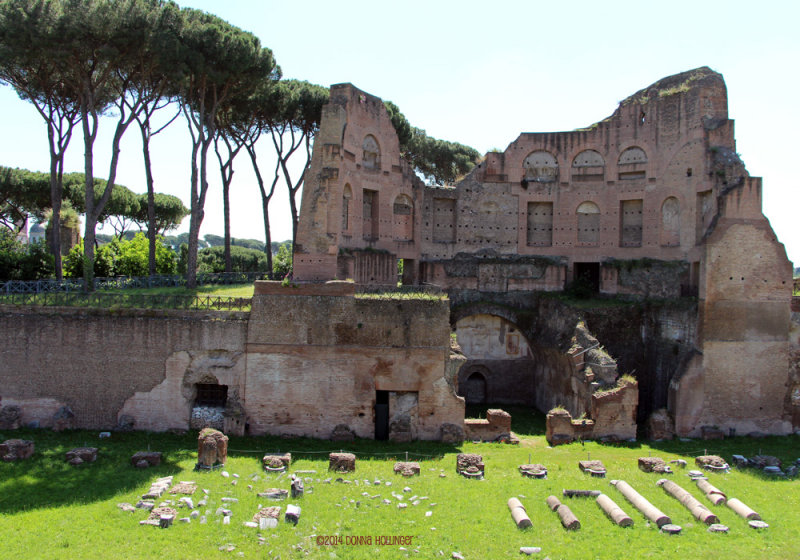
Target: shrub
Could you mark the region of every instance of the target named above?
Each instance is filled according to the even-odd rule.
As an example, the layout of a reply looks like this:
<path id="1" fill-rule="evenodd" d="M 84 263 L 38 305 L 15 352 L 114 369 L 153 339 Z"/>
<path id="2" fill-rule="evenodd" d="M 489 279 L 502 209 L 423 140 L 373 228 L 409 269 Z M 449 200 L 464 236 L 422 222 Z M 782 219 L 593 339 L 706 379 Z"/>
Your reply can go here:
<path id="1" fill-rule="evenodd" d="M 65 277 L 75 278 L 79 278 L 83 277 L 84 258 L 84 245 L 82 239 L 77 245 L 73 247 L 63 261 L 63 272 Z M 95 277 L 104 277 L 113 276 L 114 264 L 113 255 L 111 251 L 111 244 L 98 246 L 95 251 L 94 270 Z"/>
<path id="2" fill-rule="evenodd" d="M 10 230 L 2 229 L 0 233 L 0 280 L 35 280 L 52 277 L 54 273 L 54 259 L 45 246 L 44 242 L 34 243 L 27 246 L 18 240 Z"/>
<path id="3" fill-rule="evenodd" d="M 94 273 L 96 277 L 125 276 L 145 276 L 149 274 L 148 258 L 149 252 L 149 246 L 147 238 L 143 233 L 139 232 L 130 240 L 114 240 L 110 243 L 99 246 L 95 252 Z M 177 257 L 173 251 L 163 244 L 163 240 L 159 237 L 156 244 L 156 274 L 175 274 L 177 269 Z M 83 273 L 83 241 L 71 250 L 64 262 L 64 275 L 68 277 L 82 277 Z"/>
<path id="4" fill-rule="evenodd" d="M 231 250 L 232 272 L 267 272 L 266 256 L 264 252 L 252 249 L 232 245 Z M 219 246 L 202 249 L 198 252 L 198 272 L 220 273 L 225 272 L 224 247 Z"/>
<path id="5" fill-rule="evenodd" d="M 276 254 L 273 259 L 273 272 L 281 276 L 286 276 L 292 271 L 292 256 L 291 243 L 287 241 L 287 243 L 280 245 Z"/>

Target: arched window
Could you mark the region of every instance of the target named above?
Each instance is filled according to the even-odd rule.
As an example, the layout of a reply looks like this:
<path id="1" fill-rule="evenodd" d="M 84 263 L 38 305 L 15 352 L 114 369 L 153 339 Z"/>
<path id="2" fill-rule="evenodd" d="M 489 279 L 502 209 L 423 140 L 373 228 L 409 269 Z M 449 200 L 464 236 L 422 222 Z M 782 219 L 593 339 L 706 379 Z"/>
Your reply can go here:
<path id="1" fill-rule="evenodd" d="M 661 231 L 660 240 L 662 246 L 680 246 L 680 205 L 679 200 L 675 197 L 669 197 L 663 201 L 661 209 Z"/>
<path id="2" fill-rule="evenodd" d="M 534 151 L 526 157 L 523 163 L 523 179 L 532 182 L 555 182 L 558 178 L 558 166 L 556 158 L 548 152 L 544 151 Z"/>
<path id="3" fill-rule="evenodd" d="M 579 181 L 600 181 L 604 180 L 605 162 L 601 154 L 594 150 L 584 150 L 575 157 L 572 163 L 572 179 Z"/>
<path id="4" fill-rule="evenodd" d="M 587 201 L 580 204 L 577 209 L 577 229 L 578 227 L 577 239 L 579 243 L 584 243 L 593 244 L 598 242 L 600 219 L 600 209 L 595 203 Z"/>
<path id="5" fill-rule="evenodd" d="M 380 169 L 380 147 L 375 137 L 371 135 L 367 135 L 364 139 L 362 146 L 363 151 L 362 164 L 364 168 L 373 169 Z"/>
<path id="6" fill-rule="evenodd" d="M 647 163 L 648 160 L 645 152 L 641 148 L 635 147 L 631 147 L 622 152 L 619 159 L 619 165 L 623 165 L 643 163 Z"/>
<path id="7" fill-rule="evenodd" d="M 350 185 L 346 184 L 343 190 L 342 201 L 342 232 L 348 232 L 350 228 L 350 204 L 352 197 L 352 190 Z"/>
<path id="8" fill-rule="evenodd" d="M 413 236 L 414 208 L 412 199 L 404 194 L 398 195 L 393 204 L 393 238 L 398 241 L 413 241 Z"/>
<path id="9" fill-rule="evenodd" d="M 646 165 L 648 160 L 645 151 L 638 147 L 631 147 L 622 152 L 618 161 L 618 178 L 621 180 L 644 179 L 646 175 Z"/>

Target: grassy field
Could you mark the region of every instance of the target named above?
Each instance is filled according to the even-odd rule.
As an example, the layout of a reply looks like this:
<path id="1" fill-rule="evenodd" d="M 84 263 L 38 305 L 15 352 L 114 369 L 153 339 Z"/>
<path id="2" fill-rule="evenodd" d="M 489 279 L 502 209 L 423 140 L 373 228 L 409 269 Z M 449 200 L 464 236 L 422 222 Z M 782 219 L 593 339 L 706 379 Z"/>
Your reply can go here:
<path id="1" fill-rule="evenodd" d="M 141 295 L 212 296 L 247 297 L 252 297 L 254 292 L 254 283 L 234 285 L 207 285 L 192 289 L 184 287 L 137 288 L 129 289 L 121 289 L 99 290 L 99 293 Z"/>
<path id="2" fill-rule="evenodd" d="M 729 534 L 711 534 L 675 500 L 655 485 L 661 476 L 638 471 L 636 458 L 649 455 L 688 460 L 692 469 L 694 457 L 707 451 L 730 459 L 732 454 L 773 454 L 790 463 L 800 455 L 800 437 L 736 438 L 712 442 L 693 441 L 647 442 L 607 445 L 587 442 L 549 448 L 541 433 L 543 417 L 512 408 L 521 445 L 463 443 L 458 447 L 426 442 L 399 444 L 361 440 L 347 444 L 305 439 L 231 437 L 226 479 L 220 471 L 195 472 L 196 434 L 113 433 L 110 439 L 98 439 L 98 432 L 74 431 L 59 433 L 27 429 L 0 433 L 0 441 L 16 436 L 36 441 L 36 453 L 28 461 L 0 464 L 0 558 L 126 558 L 203 559 L 214 558 L 448 558 L 457 551 L 466 559 L 518 558 L 521 546 L 539 546 L 543 551 L 533 557 L 554 559 L 693 558 L 714 555 L 724 558 L 779 559 L 800 557 L 800 481 L 768 478 L 751 470 L 708 475 L 714 485 L 758 511 L 770 527 L 760 532 L 752 529 L 726 506 L 715 507 L 706 500 L 680 468 L 670 477 L 713 510 L 730 530 Z M 129 514 L 116 507 L 121 501 L 135 504 L 156 478 L 169 475 L 198 483 L 195 504 L 208 489 L 208 505 L 198 511 L 208 522 L 178 523 L 166 530 L 138 524 L 148 513 L 143 509 Z M 591 499 L 562 499 L 579 518 L 583 527 L 577 532 L 566 532 L 544 502 L 549 494 L 560 496 L 563 488 L 603 490 L 634 519 L 634 526 L 623 529 L 613 525 Z M 274 503 L 255 494 L 270 487 L 289 488 L 287 476 L 264 474 L 259 460 L 266 451 L 293 452 L 292 470 L 309 470 L 305 497 Z M 678 537 L 661 534 L 608 483 L 610 479 L 624 479 L 684 529 Z M 285 512 L 286 502 L 300 505 L 303 511 L 297 527 L 282 521 L 276 529 L 261 531 L 243 526 L 261 506 L 280 505 Z M 455 459 L 458 452 L 482 453 L 486 467 L 486 480 L 468 480 L 455 474 Z M 327 453 L 341 448 L 357 453 L 357 472 L 341 475 L 327 473 Z M 65 451 L 84 444 L 101 448 L 97 462 L 72 468 L 63 460 Z M 517 530 L 505 504 L 512 495 L 520 498 L 534 524 L 530 530 Z M 143 470 L 132 468 L 129 458 L 134 452 L 149 449 L 165 453 L 162 466 Z M 578 471 L 577 462 L 588 457 L 602 460 L 608 471 L 608 479 L 592 478 Z M 546 480 L 525 479 L 518 474 L 516 466 L 530 461 L 546 464 L 550 474 Z M 422 476 L 407 478 L 392 473 L 393 461 L 406 459 L 421 461 Z M 221 497 L 236 497 L 229 526 L 214 511 L 225 504 Z M 377 544 L 377 536 L 408 538 L 404 546 Z M 339 536 L 343 542 L 334 546 L 318 545 L 318 537 Z M 393 493 L 402 495 L 407 508 L 399 509 Z M 190 515 L 187 509 L 179 509 L 179 517 Z M 373 544 L 351 544 L 360 538 Z"/>

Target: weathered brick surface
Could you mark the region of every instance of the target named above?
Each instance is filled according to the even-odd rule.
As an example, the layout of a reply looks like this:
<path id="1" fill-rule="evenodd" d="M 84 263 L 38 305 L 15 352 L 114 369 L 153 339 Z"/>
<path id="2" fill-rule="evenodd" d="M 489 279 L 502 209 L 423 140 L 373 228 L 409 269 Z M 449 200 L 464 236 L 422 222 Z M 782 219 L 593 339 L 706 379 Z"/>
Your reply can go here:
<path id="1" fill-rule="evenodd" d="M 247 314 L 215 315 L 165 311 L 150 312 L 44 308 L 23 310 L 8 307 L 0 309 L 0 345 L 3 355 L 1 396 L 5 405 L 17 404 L 23 410 L 23 424 L 37 419 L 42 427 L 52 427 L 54 414 L 63 406 L 68 406 L 75 414 L 73 421 L 76 428 L 111 429 L 116 427 L 118 416 L 128 400 L 137 394 L 143 395 L 134 405 L 128 407 L 135 416 L 137 429 L 163 430 L 188 427 L 189 410 L 180 380 L 168 376 L 177 352 L 208 349 L 243 351 Z"/>

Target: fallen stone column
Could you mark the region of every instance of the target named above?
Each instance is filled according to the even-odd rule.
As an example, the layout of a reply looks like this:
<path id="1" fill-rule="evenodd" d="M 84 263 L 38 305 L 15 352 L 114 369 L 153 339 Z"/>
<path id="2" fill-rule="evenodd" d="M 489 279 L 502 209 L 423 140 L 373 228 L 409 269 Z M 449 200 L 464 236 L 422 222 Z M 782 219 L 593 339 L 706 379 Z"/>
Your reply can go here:
<path id="1" fill-rule="evenodd" d="M 601 509 L 608 515 L 615 524 L 622 527 L 627 527 L 633 525 L 633 520 L 610 498 L 606 495 L 601 493 L 596 498 L 596 502 Z"/>
<path id="2" fill-rule="evenodd" d="M 666 515 L 655 507 L 647 500 L 637 492 L 627 483 L 621 480 L 613 480 L 609 482 L 618 489 L 629 502 L 645 516 L 649 520 L 657 525 L 659 529 L 664 525 L 671 524 L 671 519 Z"/>
<path id="3" fill-rule="evenodd" d="M 688 509 L 696 519 L 708 525 L 720 522 L 715 514 L 714 514 L 688 492 L 675 483 L 666 479 L 661 479 L 656 484 L 660 486 L 668 493 L 680 501 L 681 504 Z"/>
<path id="4" fill-rule="evenodd" d="M 739 500 L 735 498 L 731 498 L 727 500 L 726 505 L 736 513 L 740 516 L 746 519 L 751 520 L 761 520 L 760 515 L 749 507 Z"/>
<path id="5" fill-rule="evenodd" d="M 562 490 L 563 497 L 596 497 L 602 494 L 599 490 L 583 490 L 566 489 Z"/>
<path id="6" fill-rule="evenodd" d="M 708 480 L 700 479 L 696 479 L 696 483 L 699 489 L 704 492 L 707 499 L 715 505 L 725 504 L 727 498 L 725 494 L 721 491 L 709 483 Z"/>
<path id="7" fill-rule="evenodd" d="M 545 500 L 549 508 L 558 514 L 561 522 L 564 527 L 569 530 L 576 530 L 580 529 L 580 522 L 567 506 L 561 503 L 556 497 L 551 495 Z"/>
<path id="8" fill-rule="evenodd" d="M 519 529 L 532 527 L 532 523 L 524 507 L 517 498 L 510 498 L 507 503 L 510 510 L 512 518 Z"/>

